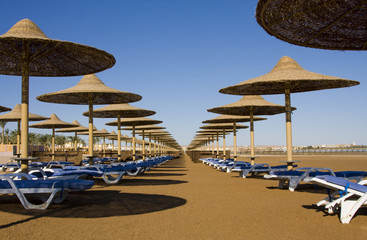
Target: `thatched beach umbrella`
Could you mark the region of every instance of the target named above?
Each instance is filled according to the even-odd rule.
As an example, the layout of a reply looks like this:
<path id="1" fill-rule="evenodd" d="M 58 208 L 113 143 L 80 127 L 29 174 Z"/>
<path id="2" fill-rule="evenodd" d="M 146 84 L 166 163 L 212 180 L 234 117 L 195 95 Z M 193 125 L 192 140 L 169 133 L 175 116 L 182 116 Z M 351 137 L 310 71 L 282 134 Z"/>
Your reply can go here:
<path id="1" fill-rule="evenodd" d="M 0 119 L 1 121 L 10 122 L 17 122 L 17 155 L 20 155 L 20 135 L 21 127 L 20 129 L 21 113 L 21 105 L 19 104 L 17 104 L 13 109 L 11 112 L 0 115 Z M 28 117 L 29 121 L 40 121 L 48 119 L 48 118 L 43 116 L 30 113 L 28 113 Z"/>
<path id="2" fill-rule="evenodd" d="M 307 47 L 337 50 L 367 50 L 367 21 L 366 2 L 363 0 L 343 0 L 331 1 L 309 0 L 259 0 L 256 11 L 256 17 L 257 21 L 269 34 L 289 43 Z"/>
<path id="3" fill-rule="evenodd" d="M 93 105 L 100 105 L 133 102 L 141 100 L 142 98 L 141 96 L 136 94 L 122 91 L 108 87 L 94 74 L 90 74 L 83 77 L 78 84 L 73 87 L 67 89 L 52 93 L 45 94 L 37 97 L 38 100 L 46 102 L 66 104 L 89 105 L 89 156 L 90 164 L 93 164 L 93 133 L 92 129 L 93 123 Z"/>
<path id="4" fill-rule="evenodd" d="M 39 29 L 37 25 L 28 19 L 25 19 L 18 22 L 7 32 L 0 36 L 0 74 L 22 76 L 21 119 L 22 130 L 21 137 L 21 157 L 24 158 L 21 169 L 24 173 L 28 171 L 28 140 L 29 84 L 29 76 L 44 76 L 48 77 L 67 76 L 75 76 L 99 72 L 111 67 L 115 64 L 115 58 L 110 54 L 104 51 L 88 46 L 65 41 L 50 39 Z"/>
<path id="5" fill-rule="evenodd" d="M 58 128 L 66 128 L 75 127 L 78 125 L 66 122 L 60 120 L 56 114 L 52 114 L 49 119 L 42 122 L 31 125 L 29 127 L 35 128 L 48 129 L 52 129 L 52 142 L 51 146 L 52 152 L 52 160 L 54 160 L 55 155 L 55 129 Z"/>
<path id="6" fill-rule="evenodd" d="M 55 131 L 58 132 L 73 132 L 75 133 L 74 146 L 74 150 L 77 151 L 77 140 L 78 132 L 84 132 L 88 131 L 88 128 L 81 125 L 78 121 L 75 120 L 71 123 L 77 125 L 77 127 L 66 128 Z"/>
<path id="7" fill-rule="evenodd" d="M 295 61 L 291 57 L 283 56 L 276 65 L 270 72 L 259 77 L 248 80 L 233 86 L 221 89 L 219 92 L 228 94 L 243 95 L 285 94 L 286 116 L 287 146 L 287 163 L 290 169 L 293 163 L 292 154 L 292 142 L 291 119 L 291 108 L 290 93 L 294 93 L 326 89 L 334 88 L 349 87 L 354 86 L 359 84 L 360 82 L 336 77 L 328 76 L 308 71 L 304 69 Z"/>
<path id="8" fill-rule="evenodd" d="M 203 123 L 232 123 L 233 125 L 233 133 L 234 153 L 234 159 L 236 162 L 237 158 L 237 151 L 236 124 L 238 122 L 250 122 L 250 135 L 252 140 L 253 134 L 253 121 L 267 120 L 265 119 L 267 118 L 254 117 L 253 114 L 251 118 L 251 116 L 243 116 L 225 115 L 221 115 L 217 117 L 209 120 L 203 121 Z"/>
<path id="9" fill-rule="evenodd" d="M 165 127 L 154 125 L 144 125 L 140 126 L 136 126 L 135 129 L 135 130 L 139 131 L 140 129 L 142 132 L 142 136 L 143 144 L 145 141 L 145 136 L 146 130 L 152 130 L 165 129 Z M 152 150 L 151 147 L 152 138 L 152 133 L 150 132 L 146 134 L 150 135 L 149 136 L 149 157 L 151 157 Z M 133 127 L 131 126 L 130 127 L 126 127 L 122 129 L 124 130 L 133 130 Z M 143 159 L 145 159 L 145 148 L 143 148 Z"/>
<path id="10" fill-rule="evenodd" d="M 94 117 L 101 118 L 117 118 L 117 123 L 118 123 L 117 127 L 118 135 L 118 160 L 121 160 L 121 132 L 120 130 L 121 126 L 119 125 L 121 117 L 122 118 L 129 118 L 144 117 L 148 116 L 153 115 L 157 112 L 149 110 L 148 110 L 132 106 L 126 103 L 124 104 L 114 104 L 94 110 L 93 113 Z M 82 114 L 86 116 L 90 113 L 86 112 Z"/>
<path id="11" fill-rule="evenodd" d="M 259 95 L 246 95 L 236 102 L 219 107 L 212 108 L 207 111 L 220 114 L 225 114 L 245 116 L 249 116 L 250 122 L 250 145 L 251 153 L 250 151 L 251 164 L 253 165 L 255 161 L 254 148 L 254 127 L 255 115 L 272 115 L 286 112 L 285 111 L 285 106 L 278 105 L 267 101 Z M 296 110 L 293 107 L 292 110 Z"/>
<path id="12" fill-rule="evenodd" d="M 223 132 L 223 147 L 224 161 L 225 159 L 226 152 L 225 139 L 225 130 L 228 129 L 228 130 L 230 129 L 234 132 L 238 130 L 236 129 L 244 129 L 249 127 L 247 126 L 246 126 L 238 124 L 234 125 L 230 123 L 212 123 L 214 124 L 210 124 L 199 127 L 202 129 L 221 129 Z M 234 135 L 235 136 L 236 136 L 235 132 Z M 235 137 L 234 138 L 235 140 Z"/>
<path id="13" fill-rule="evenodd" d="M 106 125 L 112 126 L 116 126 L 120 125 L 120 127 L 123 126 L 132 126 L 133 128 L 133 132 L 132 130 L 133 136 L 132 135 L 133 146 L 133 160 L 137 159 L 136 158 L 136 154 L 135 137 L 135 127 L 138 126 L 147 125 L 163 123 L 161 122 L 163 121 L 155 120 L 147 118 L 139 117 L 141 118 L 124 118 L 119 120 L 121 121 L 117 121 L 106 123 Z"/>

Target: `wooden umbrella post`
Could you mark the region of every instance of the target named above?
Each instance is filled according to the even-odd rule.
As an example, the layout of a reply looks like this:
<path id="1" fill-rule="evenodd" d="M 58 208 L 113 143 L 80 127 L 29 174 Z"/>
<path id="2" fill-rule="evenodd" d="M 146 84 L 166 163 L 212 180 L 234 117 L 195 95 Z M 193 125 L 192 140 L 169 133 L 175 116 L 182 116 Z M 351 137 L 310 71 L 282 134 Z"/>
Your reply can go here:
<path id="1" fill-rule="evenodd" d="M 225 134 L 225 130 L 223 127 L 223 160 L 226 160 L 226 147 Z"/>
<path id="2" fill-rule="evenodd" d="M 132 132 L 132 136 L 133 140 L 132 138 L 133 150 L 133 161 L 137 160 L 136 159 L 136 146 L 135 131 L 135 125 L 132 126 L 133 130 Z"/>
<path id="3" fill-rule="evenodd" d="M 215 155 L 215 149 L 214 142 L 215 142 L 214 138 L 214 134 L 210 135 L 212 136 L 212 157 L 216 156 Z"/>
<path id="4" fill-rule="evenodd" d="M 28 158 L 28 136 L 29 128 L 28 130 L 29 120 L 29 65 L 30 61 L 29 60 L 29 41 L 23 41 L 22 54 L 22 85 L 21 108 L 21 130 L 22 128 L 21 137 L 21 158 L 25 159 Z M 21 173 L 28 173 L 28 160 L 21 160 Z"/>
<path id="5" fill-rule="evenodd" d="M 17 123 L 18 130 L 17 133 L 17 154 L 18 158 L 20 155 L 20 151 L 21 153 L 20 148 L 20 141 L 21 143 L 20 136 L 21 129 L 20 126 L 20 120 L 18 120 Z"/>
<path id="6" fill-rule="evenodd" d="M 142 130 L 142 150 L 143 160 L 145 160 L 145 132 L 143 128 Z"/>
<path id="7" fill-rule="evenodd" d="M 149 158 L 151 158 L 152 154 L 151 150 L 151 146 L 152 142 L 151 144 L 152 140 L 151 137 L 151 133 L 149 133 Z"/>
<path id="8" fill-rule="evenodd" d="M 88 155 L 89 160 L 89 164 L 92 165 L 93 165 L 93 130 L 93 102 L 92 95 L 91 93 L 87 94 L 89 95 L 89 130 L 89 157 Z"/>
<path id="9" fill-rule="evenodd" d="M 217 130 L 217 140 L 216 138 L 217 142 L 217 145 L 216 158 L 220 157 L 219 156 L 219 133 Z"/>
<path id="10" fill-rule="evenodd" d="M 254 121 L 253 110 L 251 106 L 250 115 L 250 153 L 251 165 L 253 165 L 255 164 L 255 160 L 254 145 Z"/>
<path id="11" fill-rule="evenodd" d="M 52 141 L 51 145 L 52 143 L 51 150 L 51 158 L 53 162 L 55 159 L 55 128 L 52 128 Z"/>
<path id="12" fill-rule="evenodd" d="M 121 162 L 121 124 L 120 120 L 121 118 L 120 114 L 118 114 L 117 119 L 118 123 L 117 121 L 118 139 L 117 143 L 118 145 L 118 162 Z"/>
<path id="13" fill-rule="evenodd" d="M 292 143 L 292 133 L 291 114 L 292 113 L 291 108 L 290 90 L 288 87 L 285 91 L 285 95 L 286 113 L 286 130 L 287 150 L 287 168 L 288 170 L 292 170 L 293 168 Z"/>
<path id="14" fill-rule="evenodd" d="M 233 122 L 233 136 L 234 152 L 234 161 L 237 161 L 237 144 L 236 129 L 236 122 Z"/>

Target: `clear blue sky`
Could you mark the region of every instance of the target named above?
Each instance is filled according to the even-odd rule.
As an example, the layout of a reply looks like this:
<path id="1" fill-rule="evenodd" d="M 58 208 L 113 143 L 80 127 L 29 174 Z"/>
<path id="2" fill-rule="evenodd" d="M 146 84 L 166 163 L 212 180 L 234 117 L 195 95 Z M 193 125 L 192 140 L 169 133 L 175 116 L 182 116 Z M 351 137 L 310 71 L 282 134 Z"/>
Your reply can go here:
<path id="1" fill-rule="evenodd" d="M 298 62 L 304 69 L 315 72 L 359 81 L 362 83 L 356 87 L 292 94 L 292 105 L 298 109 L 293 114 L 293 145 L 302 145 L 350 143 L 367 144 L 367 92 L 366 81 L 367 69 L 366 65 L 367 53 L 320 50 L 290 45 L 268 35 L 257 23 L 255 19 L 256 1 L 230 0 L 161 0 L 78 1 L 7 1 L 3 2 L 0 12 L 0 34 L 4 33 L 21 19 L 28 18 L 35 22 L 49 38 L 71 41 L 102 49 L 114 55 L 117 61 L 114 67 L 96 75 L 108 86 L 121 90 L 140 94 L 144 99 L 132 105 L 158 112 L 150 118 L 161 120 L 166 128 L 181 145 L 188 145 L 204 120 L 213 118 L 218 115 L 205 111 L 210 108 L 230 103 L 239 100 L 240 96 L 219 94 L 219 89 L 262 75 L 270 71 L 282 56 L 289 56 Z M 46 116 L 56 113 L 62 120 L 70 122 L 77 119 L 85 127 L 88 122 L 87 118 L 82 116 L 82 112 L 87 111 L 87 106 L 43 103 L 36 100 L 36 96 L 74 86 L 82 77 L 63 78 L 30 77 L 30 112 Z M 255 124 L 255 144 L 260 145 L 285 145 L 285 115 L 276 115 Z M 12 108 L 20 101 L 20 76 L 3 76 L 0 79 L 2 86 L 0 97 L 0 105 Z M 238 145 L 249 145 L 249 130 L 240 130 L 238 137 Z M 98 129 L 106 128 L 109 132 L 116 129 L 104 124 L 115 119 L 95 119 L 95 124 Z M 284 105 L 284 95 L 266 95 L 265 100 Z M 32 132 L 50 133 L 50 130 L 31 129 Z M 11 129 L 16 128 L 15 124 L 10 123 L 6 126 Z"/>

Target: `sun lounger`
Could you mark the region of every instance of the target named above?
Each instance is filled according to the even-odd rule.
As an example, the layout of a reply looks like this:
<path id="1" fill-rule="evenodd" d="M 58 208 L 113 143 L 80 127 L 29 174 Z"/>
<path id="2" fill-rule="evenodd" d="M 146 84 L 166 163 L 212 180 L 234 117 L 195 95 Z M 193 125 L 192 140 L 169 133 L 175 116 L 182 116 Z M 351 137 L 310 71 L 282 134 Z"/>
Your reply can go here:
<path id="1" fill-rule="evenodd" d="M 79 191 L 91 188 L 94 184 L 94 181 L 88 180 L 69 180 L 65 181 L 61 180 L 33 180 L 31 175 L 19 173 L 17 174 L 6 174 L 0 175 L 0 194 L 15 194 L 18 198 L 22 204 L 25 209 L 45 209 L 52 203 L 50 202 L 60 203 L 66 198 L 68 190 Z M 41 198 L 43 194 L 50 194 L 48 198 L 41 204 L 34 204 L 29 202 L 24 194 L 38 194 Z M 20 180 L 25 179 L 27 180 Z"/>
<path id="2" fill-rule="evenodd" d="M 267 164 L 261 163 L 263 164 L 258 164 L 247 166 L 241 168 L 239 176 L 246 178 L 249 173 L 253 174 L 251 175 L 256 175 L 260 173 L 268 173 L 271 171 L 282 171 L 287 170 L 287 165 L 269 166 L 271 165 Z"/>
<path id="3" fill-rule="evenodd" d="M 314 177 L 318 176 L 329 175 L 338 177 L 350 180 L 355 180 L 359 181 L 367 176 L 367 172 L 361 171 L 346 171 L 334 172 L 329 168 L 322 168 L 302 167 L 304 168 L 299 168 L 295 170 L 289 171 L 272 171 L 267 175 L 264 176 L 264 178 L 271 179 L 279 179 L 279 183 L 278 188 L 283 188 L 288 181 L 288 187 L 290 191 L 294 191 L 297 187 L 301 181 L 308 177 Z"/>
<path id="4" fill-rule="evenodd" d="M 367 184 L 367 181 L 365 180 L 358 183 L 353 182 L 337 177 L 329 175 L 319 176 L 311 178 L 306 178 L 305 181 L 320 185 L 326 187 L 326 188 L 335 190 L 333 193 L 324 199 L 317 203 L 317 206 L 320 206 L 324 205 L 326 209 L 328 209 L 329 213 L 333 213 L 340 208 L 340 221 L 345 224 L 350 222 L 353 217 L 360 207 L 367 204 L 367 186 L 363 186 Z"/>

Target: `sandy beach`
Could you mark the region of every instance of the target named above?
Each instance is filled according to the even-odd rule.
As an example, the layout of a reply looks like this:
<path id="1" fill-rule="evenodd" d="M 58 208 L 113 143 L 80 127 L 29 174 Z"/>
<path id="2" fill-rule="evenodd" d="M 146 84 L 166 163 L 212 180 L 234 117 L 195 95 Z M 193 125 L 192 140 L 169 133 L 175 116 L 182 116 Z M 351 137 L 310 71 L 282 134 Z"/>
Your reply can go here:
<path id="1" fill-rule="evenodd" d="M 294 192 L 277 188 L 278 181 L 264 179 L 260 177 L 240 178 L 236 173 L 223 173 L 201 163 L 192 163 L 189 157 L 184 154 L 181 158 L 175 159 L 138 177 L 127 177 L 116 185 L 107 185 L 101 180 L 96 180 L 96 185 L 90 190 L 80 193 L 71 193 L 63 204 L 52 204 L 46 211 L 25 210 L 14 196 L 0 196 L 0 239 L 148 239 L 303 239 L 307 238 L 318 239 L 367 239 L 367 208 L 361 209 L 349 224 L 341 224 L 337 215 L 329 215 L 320 208 L 316 207 L 315 203 L 325 197 L 325 190 L 304 183 Z M 341 170 L 367 170 L 367 156 L 344 156 L 297 156 L 299 166 L 329 167 L 336 171 Z M 262 156 L 256 161 L 278 164 L 285 156 Z"/>

